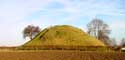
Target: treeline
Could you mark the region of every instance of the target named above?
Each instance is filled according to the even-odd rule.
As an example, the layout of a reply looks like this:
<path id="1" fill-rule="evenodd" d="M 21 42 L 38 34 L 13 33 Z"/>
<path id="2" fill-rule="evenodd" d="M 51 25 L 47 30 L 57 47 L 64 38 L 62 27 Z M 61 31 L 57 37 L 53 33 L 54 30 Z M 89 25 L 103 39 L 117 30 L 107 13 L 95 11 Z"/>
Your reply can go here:
<path id="1" fill-rule="evenodd" d="M 18 47 L 0 47 L 0 50 L 14 50 Z"/>

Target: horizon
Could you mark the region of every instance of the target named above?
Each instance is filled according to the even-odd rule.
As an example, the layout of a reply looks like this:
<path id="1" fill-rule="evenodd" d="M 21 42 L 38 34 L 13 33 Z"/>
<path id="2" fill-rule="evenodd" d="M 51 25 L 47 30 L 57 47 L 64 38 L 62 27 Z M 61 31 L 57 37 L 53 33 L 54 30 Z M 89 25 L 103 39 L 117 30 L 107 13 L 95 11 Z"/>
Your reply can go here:
<path id="1" fill-rule="evenodd" d="M 86 26 L 89 22 L 95 18 L 103 20 L 104 22 L 108 24 L 111 30 L 110 38 L 116 38 L 118 45 L 123 37 L 124 39 L 125 32 L 125 5 L 125 1 L 123 0 L 86 0 L 26 0 L 28 1 L 24 0 L 0 0 L 0 9 L 1 7 L 0 14 L 0 21 L 1 19 L 0 26 L 1 27 L 0 34 L 0 46 L 18 46 L 23 44 L 28 41 L 30 40 L 27 40 L 23 39 L 22 35 L 22 31 L 27 25 L 31 25 L 32 24 L 36 26 L 38 26 L 42 29 L 43 29 L 50 26 L 59 25 L 71 25 L 79 28 L 83 30 L 83 31 L 87 31 L 87 27 Z"/>

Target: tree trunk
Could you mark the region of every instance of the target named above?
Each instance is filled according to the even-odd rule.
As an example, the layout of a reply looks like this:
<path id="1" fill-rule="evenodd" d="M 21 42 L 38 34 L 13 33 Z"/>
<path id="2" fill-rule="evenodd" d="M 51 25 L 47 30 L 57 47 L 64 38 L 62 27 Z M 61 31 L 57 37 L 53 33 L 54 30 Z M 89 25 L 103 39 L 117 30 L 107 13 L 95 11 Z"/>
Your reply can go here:
<path id="1" fill-rule="evenodd" d="M 30 40 L 32 40 L 32 33 L 30 33 L 30 37 L 29 35 Z"/>

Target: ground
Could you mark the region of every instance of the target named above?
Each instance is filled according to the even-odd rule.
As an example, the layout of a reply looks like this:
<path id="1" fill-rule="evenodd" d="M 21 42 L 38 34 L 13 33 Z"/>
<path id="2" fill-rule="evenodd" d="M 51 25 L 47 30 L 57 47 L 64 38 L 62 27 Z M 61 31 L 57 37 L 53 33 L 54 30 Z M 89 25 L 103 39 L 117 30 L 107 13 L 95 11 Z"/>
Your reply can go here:
<path id="1" fill-rule="evenodd" d="M 99 51 L 101 52 L 97 51 L 85 51 L 71 50 L 16 50 L 18 51 L 14 50 L 16 51 L 2 50 L 4 51 L 0 51 L 0 60 L 125 60 L 125 53 L 123 52 L 103 52 Z"/>

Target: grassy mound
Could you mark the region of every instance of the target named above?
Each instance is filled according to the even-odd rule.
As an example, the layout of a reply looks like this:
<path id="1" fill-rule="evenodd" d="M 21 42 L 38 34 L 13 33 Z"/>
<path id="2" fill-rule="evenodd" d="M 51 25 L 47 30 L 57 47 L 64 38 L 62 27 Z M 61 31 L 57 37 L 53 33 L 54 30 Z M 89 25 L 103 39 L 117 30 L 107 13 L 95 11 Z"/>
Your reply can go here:
<path id="1" fill-rule="evenodd" d="M 91 36 L 90 36 L 84 32 L 80 29 L 72 26 L 64 25 L 59 25 L 61 26 L 57 25 L 59 26 L 50 27 L 45 29 L 38 34 L 35 38 L 23 45 L 23 47 L 28 46 L 32 47 L 36 46 L 43 47 L 47 46 L 48 48 L 48 46 L 51 47 L 55 46 L 57 47 L 61 46 L 62 47 L 70 46 L 69 47 L 73 46 L 71 47 L 80 46 L 78 47 L 85 46 L 96 46 L 94 47 L 99 46 L 105 46 L 102 42 Z"/>

